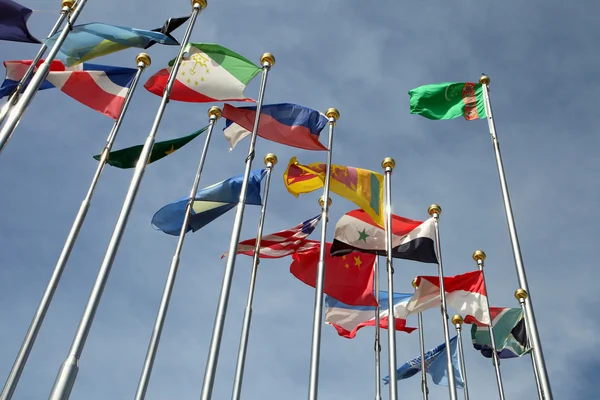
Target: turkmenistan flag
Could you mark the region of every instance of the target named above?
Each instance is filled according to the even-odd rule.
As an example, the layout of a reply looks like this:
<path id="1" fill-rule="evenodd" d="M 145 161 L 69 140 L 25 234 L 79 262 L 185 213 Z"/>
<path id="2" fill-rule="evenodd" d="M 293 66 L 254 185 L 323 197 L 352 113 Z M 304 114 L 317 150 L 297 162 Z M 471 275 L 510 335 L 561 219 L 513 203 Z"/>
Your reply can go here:
<path id="1" fill-rule="evenodd" d="M 242 56 L 231 50 L 217 44 L 195 43 L 189 43 L 185 50 L 187 55 L 183 60 L 178 71 L 177 76 L 169 97 L 172 100 L 188 102 L 206 102 L 227 101 L 254 102 L 251 98 L 246 98 L 244 91 L 248 83 L 260 72 L 261 68 Z M 169 62 L 168 67 L 159 71 L 148 79 L 144 86 L 150 92 L 162 97 L 175 60 Z"/>
<path id="2" fill-rule="evenodd" d="M 447 83 L 441 83 L 421 86 L 411 90 L 408 93 L 410 97 L 410 114 L 418 114 L 429 119 L 436 120 L 451 119 L 463 116 L 467 120 L 473 120 L 486 117 L 482 85 L 478 83 Z"/>
<path id="3" fill-rule="evenodd" d="M 174 152 L 188 143 L 208 129 L 208 126 L 207 126 L 189 135 L 183 137 L 155 143 L 152 150 L 148 164 L 156 161 Z M 115 167 L 124 169 L 135 168 L 144 145 L 135 145 L 137 146 L 130 147 L 112 152 L 109 153 L 107 164 Z M 93 158 L 100 161 L 100 155 L 95 155 Z"/>

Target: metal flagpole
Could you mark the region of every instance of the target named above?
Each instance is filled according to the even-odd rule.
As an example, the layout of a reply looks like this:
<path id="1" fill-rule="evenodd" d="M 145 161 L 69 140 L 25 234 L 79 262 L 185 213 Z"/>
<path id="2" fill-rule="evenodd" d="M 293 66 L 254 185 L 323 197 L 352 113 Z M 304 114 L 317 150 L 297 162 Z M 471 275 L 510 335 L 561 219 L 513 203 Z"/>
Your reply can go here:
<path id="1" fill-rule="evenodd" d="M 52 275 L 36 311 L 11 371 L 0 396 L 0 400 L 10 400 L 14 392 L 40 329 L 72 250 L 89 208 L 94 191 L 102 173 L 107 159 L 127 109 L 140 77 L 145 68 L 149 66 L 151 62 L 150 57 L 144 53 L 140 53 L 136 58 L 138 70 L 125 96 L 123 105 L 118 118 L 115 122 L 108 136 L 107 141 L 90 186 L 77 214 Z"/>
<path id="2" fill-rule="evenodd" d="M 144 172 L 150 158 L 156 135 L 161 120 L 184 53 L 185 47 L 188 41 L 200 10 L 206 7 L 206 0 L 192 0 L 193 10 L 190 17 L 190 21 L 181 44 L 178 55 L 174 63 L 158 110 L 155 119 L 140 155 L 123 205 L 112 235 L 104 258 L 77 330 L 67 357 L 61 366 L 48 400 L 68 400 L 78 372 L 78 364 L 106 283 L 127 224 L 129 216 L 139 189 Z"/>
<path id="3" fill-rule="evenodd" d="M 525 320 L 525 324 L 527 327 L 527 320 L 528 316 L 527 313 L 525 300 L 527 297 L 527 292 L 523 289 L 520 288 L 515 291 L 515 297 L 519 302 L 523 313 L 523 317 Z M 538 400 L 543 400 L 544 399 L 539 376 L 539 372 L 533 356 L 531 356 L 535 381 L 536 381 L 536 386 L 538 393 Z M 527 337 L 529 343 L 529 333 L 526 328 Z"/>
<path id="4" fill-rule="evenodd" d="M 485 105 L 489 129 L 494 150 L 507 221 L 508 227 L 516 269 L 520 287 L 530 294 L 525 269 L 523 263 L 509 194 L 499 144 L 497 137 L 489 93 L 490 78 L 483 74 L 478 81 L 482 84 Z M 528 312 L 527 327 L 532 342 L 533 352 L 533 357 L 539 372 L 540 382 L 545 400 L 552 400 L 553 398 L 544 358 L 542 347 L 538 332 L 532 301 L 529 294 L 525 300 Z"/>
<path id="5" fill-rule="evenodd" d="M 375 341 L 374 345 L 375 359 L 375 379 L 376 383 L 375 390 L 375 400 L 381 400 L 381 368 L 380 355 L 381 351 L 380 338 L 380 309 L 379 305 L 380 301 L 379 274 L 379 256 L 376 256 L 374 266 L 374 287 L 377 304 L 375 312 Z M 388 296 L 388 301 L 391 301 L 389 294 Z"/>
<path id="6" fill-rule="evenodd" d="M 490 324 L 488 325 L 491 344 L 492 350 L 493 362 L 495 369 L 498 388 L 500 400 L 505 400 L 501 374 L 500 367 L 500 361 L 497 353 L 494 333 L 493 328 L 493 323 L 491 313 L 490 314 Z M 486 258 L 486 254 L 480 250 L 476 250 L 473 254 L 473 258 L 476 262 L 482 274 L 484 286 L 487 293 L 487 286 L 485 280 L 485 273 L 483 272 L 484 262 Z M 486 295 L 486 301 L 488 310 L 490 309 L 489 305 L 489 301 Z"/>
<path id="7" fill-rule="evenodd" d="M 425 355 L 424 336 L 422 317 L 422 313 L 419 311 L 418 316 L 419 343 L 420 345 L 421 367 L 422 376 L 421 383 L 421 387 L 423 396 L 423 400 L 428 400 L 428 396 L 429 392 L 427 384 L 426 367 Z M 412 282 L 413 288 L 417 289 L 417 278 L 414 278 Z"/>
<path id="8" fill-rule="evenodd" d="M 270 53 L 264 53 L 261 57 L 260 61 L 263 69 L 256 109 L 256 115 L 247 156 L 245 160 L 245 170 L 233 226 L 223 281 L 218 303 L 206 367 L 205 370 L 204 379 L 201 396 L 201 400 L 208 400 L 212 398 L 212 394 L 220 347 L 225 320 L 232 281 L 236 257 L 236 252 L 241 230 L 249 178 L 252 164 L 255 154 L 255 145 L 266 84 L 269 71 L 275 63 L 275 57 Z"/>
<path id="9" fill-rule="evenodd" d="M 438 259 L 438 273 L 440 286 L 441 308 L 446 349 L 449 388 L 450 400 L 457 400 L 457 394 L 455 380 L 454 370 L 452 362 L 452 355 L 450 349 L 450 342 L 447 310 L 446 295 L 444 284 L 444 278 L 439 228 L 439 219 L 441 212 L 441 206 L 434 204 L 428 208 L 429 215 L 434 218 L 436 242 L 436 251 Z"/>
<path id="10" fill-rule="evenodd" d="M 323 194 L 319 202 L 322 209 L 320 249 L 315 288 L 315 298 L 313 320 L 313 327 L 311 347 L 309 378 L 309 391 L 308 396 L 309 400 L 316 400 L 318 397 L 318 383 L 320 354 L 321 334 L 323 317 L 322 317 L 324 298 L 324 278 L 326 266 L 324 262 L 326 247 L 326 232 L 328 220 L 328 211 L 332 201 L 329 197 L 333 138 L 334 130 L 337 120 L 339 120 L 340 114 L 338 110 L 334 108 L 329 108 L 326 113 L 329 123 L 329 132 L 326 169 Z"/>
<path id="11" fill-rule="evenodd" d="M 394 275 L 392 252 L 392 215 L 391 192 L 391 177 L 392 171 L 395 167 L 395 163 L 394 159 L 390 157 L 385 157 L 381 164 L 385 172 L 385 234 L 387 275 L 388 285 L 388 297 L 391 301 L 388 301 L 388 341 L 389 375 L 390 379 L 389 386 L 390 393 L 389 400 L 397 400 L 398 396 L 397 388 L 396 371 L 397 362 L 396 357 L 396 329 L 394 309 L 392 300 L 394 291 L 393 284 L 393 273 Z"/>
<path id="12" fill-rule="evenodd" d="M 47 49 L 45 42 L 42 42 L 41 47 L 23 76 L 18 83 L 17 86 L 4 105 L 0 110 L 0 125 L 2 124 L 7 114 L 18 101 L 20 93 L 28 79 L 30 78 L 37 64 Z M 62 2 L 60 14 L 58 19 L 48 35 L 47 39 L 54 35 L 58 30 L 72 9 L 76 7 L 76 1 L 72 0 L 63 0 Z"/>
<path id="13" fill-rule="evenodd" d="M 241 390 L 250 329 L 252 313 L 252 306 L 258 267 L 260 260 L 260 250 L 268 197 L 272 169 L 277 164 L 277 158 L 274 154 L 270 153 L 265 156 L 264 161 L 267 170 L 266 173 L 262 208 L 257 231 L 256 242 L 253 258 L 253 263 L 249 289 L 246 308 L 245 310 L 242 329 L 235 374 L 232 400 L 239 400 L 241 396 Z"/>
<path id="14" fill-rule="evenodd" d="M 145 396 L 162 332 L 179 265 L 180 257 L 191 214 L 192 209 L 200 180 L 214 126 L 216 122 L 221 116 L 221 111 L 218 107 L 214 106 L 208 110 L 209 126 L 195 177 L 192 186 L 189 199 L 184 213 L 184 217 L 180 233 L 168 274 L 154 327 L 149 344 L 140 379 L 135 396 L 135 400 L 143 400 Z"/>
<path id="15" fill-rule="evenodd" d="M 70 17 L 67 22 L 68 28 L 66 27 L 62 30 L 53 46 L 44 61 L 37 70 L 24 92 L 7 116 L 5 122 L 0 131 L 0 153 L 2 152 L 36 93 L 48 74 L 51 62 L 53 61 L 72 28 L 72 24 L 74 23 L 84 7 L 87 0 L 79 0 L 73 12 L 74 0 L 62 0 L 61 18 L 64 19 L 70 13 Z"/>
<path id="16" fill-rule="evenodd" d="M 465 400 L 469 400 L 468 387 L 466 369 L 464 355 L 462 337 L 462 325 L 464 321 L 462 317 L 457 314 L 452 317 L 452 322 L 455 326 L 457 332 L 458 340 L 458 349 L 459 353 L 461 374 L 463 379 L 464 385 L 464 394 Z"/>

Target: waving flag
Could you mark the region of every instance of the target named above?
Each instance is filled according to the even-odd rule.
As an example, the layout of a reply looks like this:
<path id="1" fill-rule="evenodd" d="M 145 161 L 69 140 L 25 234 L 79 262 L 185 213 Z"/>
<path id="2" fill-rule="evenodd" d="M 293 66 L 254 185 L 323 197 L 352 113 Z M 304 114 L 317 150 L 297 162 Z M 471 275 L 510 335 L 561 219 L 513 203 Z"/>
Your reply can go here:
<path id="1" fill-rule="evenodd" d="M 303 106 L 287 103 L 275 104 L 262 105 L 261 114 L 257 135 L 271 141 L 289 146 L 307 150 L 323 151 L 328 149 L 318 141 L 321 130 L 328 124 L 328 119 L 320 112 Z M 223 116 L 226 120 L 226 126 L 224 130 L 224 134 L 232 149 L 241 140 L 252 133 L 256 116 L 256 106 L 234 107 L 226 103 L 223 110 Z"/>
<path id="2" fill-rule="evenodd" d="M 452 119 L 463 116 L 467 120 L 473 120 L 486 117 L 482 87 L 480 83 L 445 83 L 425 85 L 408 91 L 410 98 L 410 114 L 417 114 L 429 119 L 436 120 Z"/>
<path id="3" fill-rule="evenodd" d="M 190 16 L 189 15 L 184 17 L 174 17 L 170 18 L 165 22 L 161 28 L 156 28 L 151 31 L 158 32 L 164 34 L 172 39 L 176 41 L 176 39 L 172 36 L 170 34 L 188 20 Z M 158 42 L 151 40 L 147 46 L 143 48 L 146 50 Z"/>
<path id="4" fill-rule="evenodd" d="M 11 0 L 0 0 L 0 40 L 31 43 L 42 43 L 30 33 L 27 26 L 27 22 L 32 13 L 32 10 L 24 6 Z"/>
<path id="5" fill-rule="evenodd" d="M 195 232 L 235 207 L 239 201 L 243 179 L 243 173 L 212 185 L 201 190 L 196 194 L 192 209 L 191 216 L 186 232 L 191 231 Z M 183 222 L 185 210 L 190 196 L 186 196 L 161 208 L 153 217 L 151 222 L 154 227 L 170 235 L 179 236 Z M 249 179 L 245 203 L 247 205 L 261 205 L 262 201 L 260 193 L 261 182 L 265 175 L 265 169 L 251 171 Z"/>
<path id="6" fill-rule="evenodd" d="M 65 67 L 61 61 L 53 60 L 50 66 L 50 71 L 39 90 L 49 89 L 54 87 L 81 103 L 95 110 L 117 120 L 129 87 L 138 69 L 91 64 L 82 64 L 72 67 Z M 15 90 L 19 82 L 32 62 L 31 60 L 23 60 L 19 61 L 5 61 L 6 77 L 0 88 L 0 97 L 8 96 Z M 39 67 L 44 60 L 40 60 Z"/>

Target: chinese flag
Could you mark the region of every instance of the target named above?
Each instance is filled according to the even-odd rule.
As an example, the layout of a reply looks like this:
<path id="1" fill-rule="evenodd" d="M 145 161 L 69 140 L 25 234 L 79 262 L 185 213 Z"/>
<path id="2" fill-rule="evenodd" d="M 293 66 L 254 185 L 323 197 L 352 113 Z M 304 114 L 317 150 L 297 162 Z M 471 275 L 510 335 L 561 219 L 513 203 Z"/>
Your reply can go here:
<path id="1" fill-rule="evenodd" d="M 374 294 L 374 269 L 375 255 L 357 252 L 353 252 L 341 257 L 330 257 L 330 251 L 331 243 L 326 243 L 324 293 L 348 305 L 376 306 L 377 304 Z M 306 241 L 317 244 L 311 250 L 292 254 L 293 260 L 289 271 L 299 280 L 315 288 L 320 246 L 318 241 Z"/>

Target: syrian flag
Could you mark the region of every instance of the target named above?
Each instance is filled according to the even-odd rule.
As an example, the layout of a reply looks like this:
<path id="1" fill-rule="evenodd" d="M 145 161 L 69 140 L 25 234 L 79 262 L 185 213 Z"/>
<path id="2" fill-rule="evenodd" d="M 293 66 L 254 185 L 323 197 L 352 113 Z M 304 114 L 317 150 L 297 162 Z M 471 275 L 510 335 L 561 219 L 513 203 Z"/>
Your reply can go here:
<path id="1" fill-rule="evenodd" d="M 336 225 L 331 252 L 331 256 L 340 256 L 355 251 L 370 253 L 386 256 L 385 230 L 374 222 L 370 216 L 362 209 L 347 212 Z M 396 215 L 392 215 L 392 257 L 428 263 L 438 263 L 435 248 L 435 230 L 433 218 L 423 221 L 410 220 Z"/>

